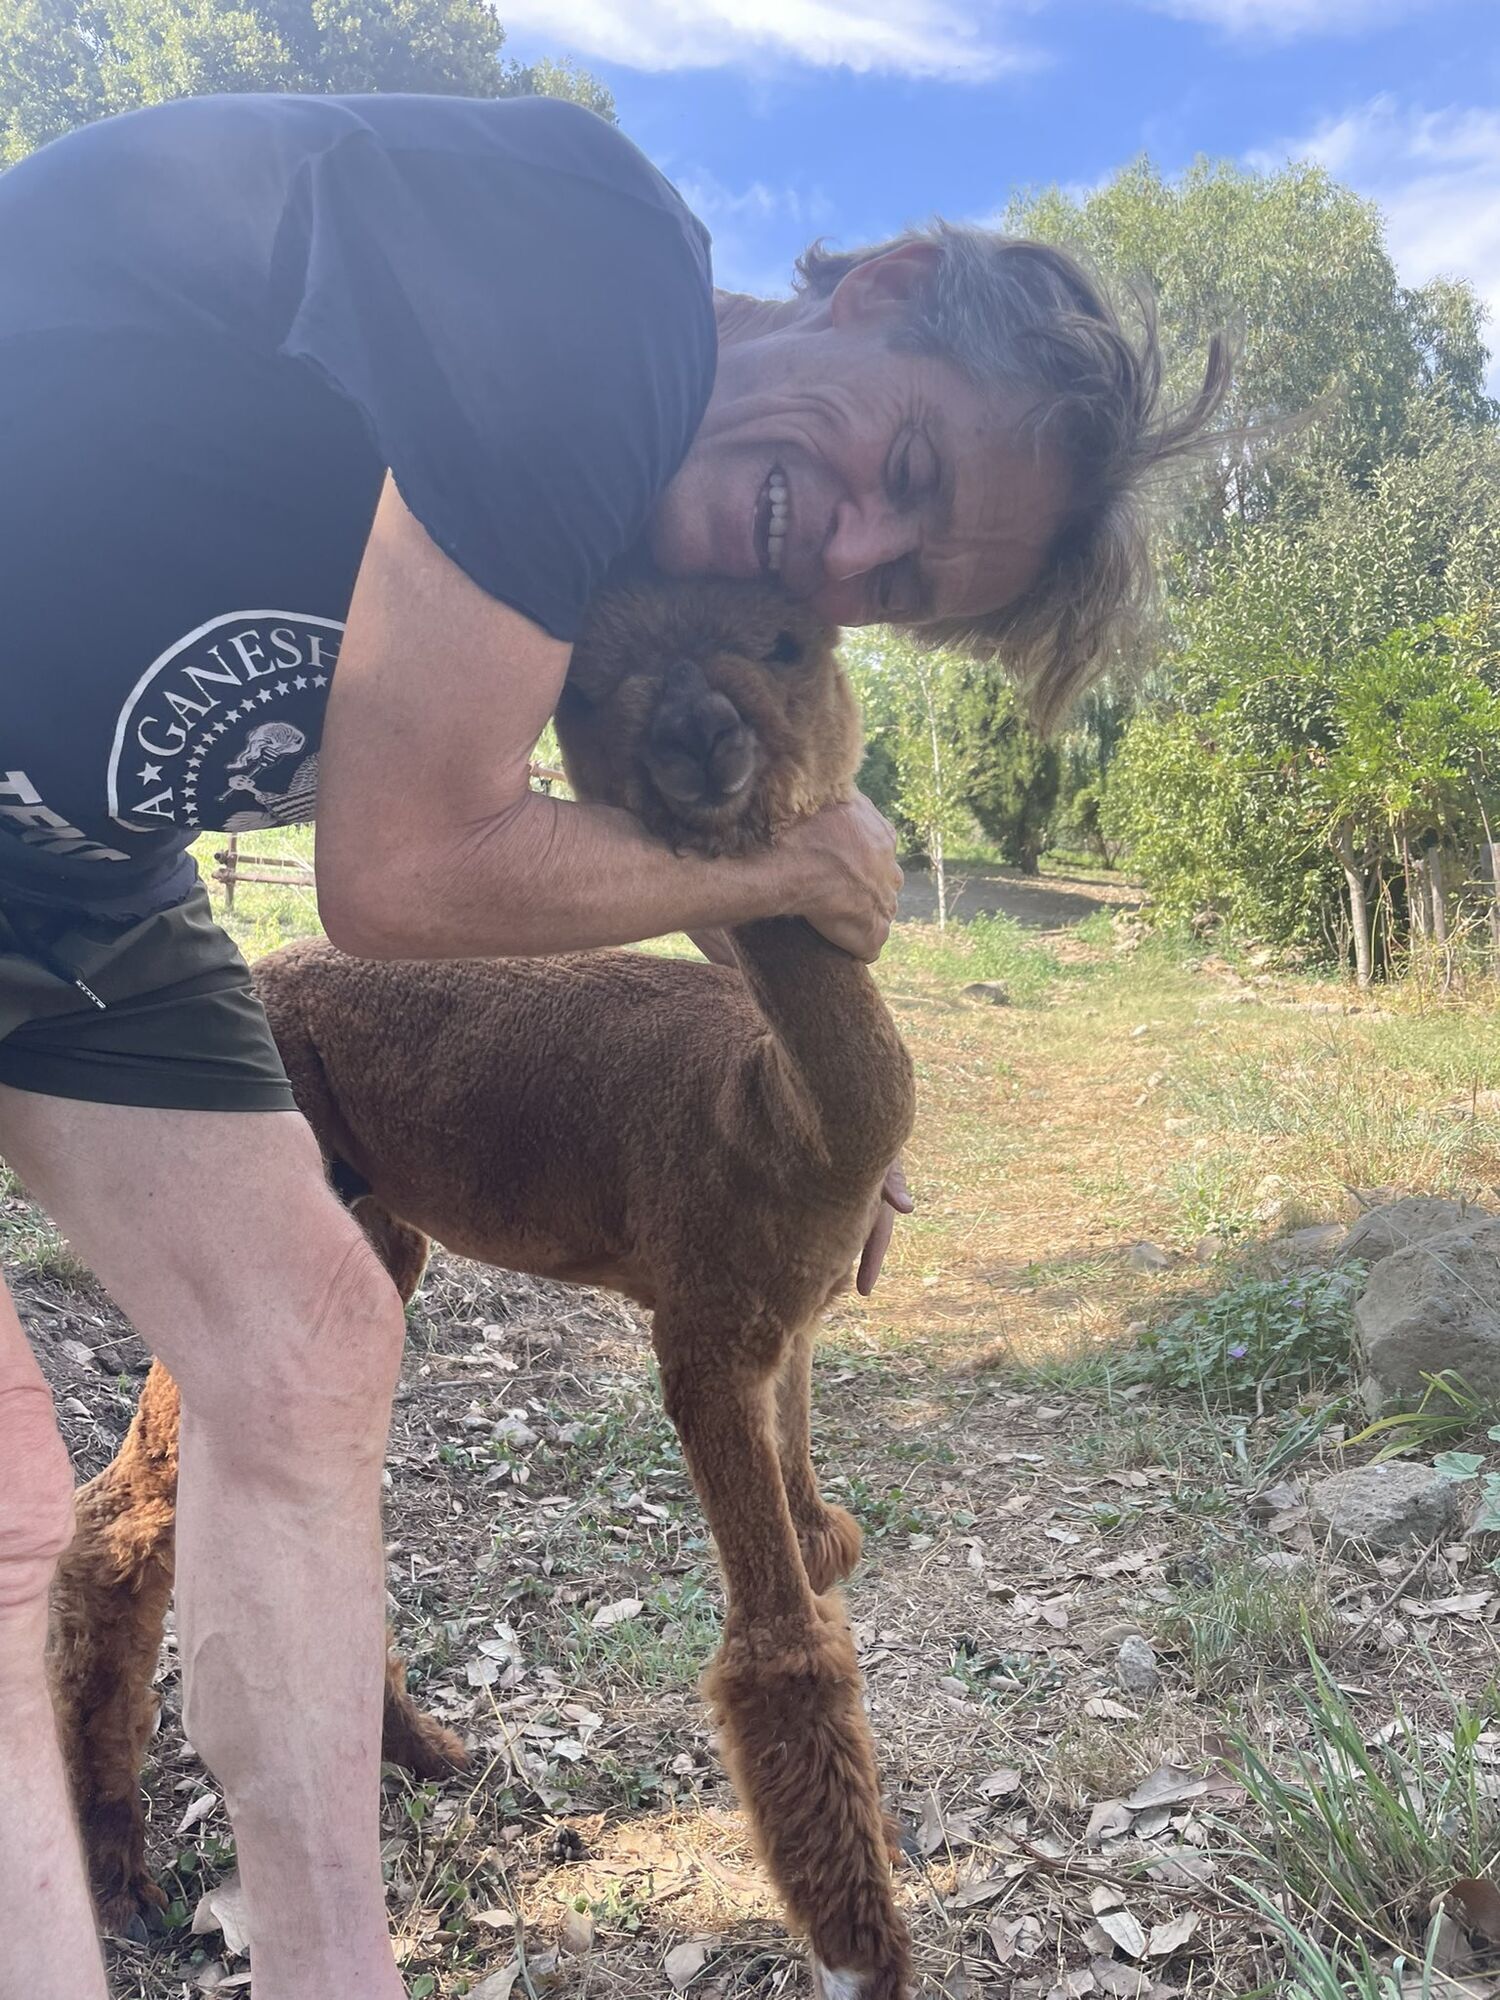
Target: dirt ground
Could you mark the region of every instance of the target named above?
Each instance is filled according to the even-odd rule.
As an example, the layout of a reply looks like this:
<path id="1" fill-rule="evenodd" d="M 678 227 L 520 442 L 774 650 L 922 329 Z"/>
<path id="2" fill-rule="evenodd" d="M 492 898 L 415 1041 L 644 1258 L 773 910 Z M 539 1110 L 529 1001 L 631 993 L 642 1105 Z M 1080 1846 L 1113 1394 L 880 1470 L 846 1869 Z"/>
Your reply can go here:
<path id="1" fill-rule="evenodd" d="M 1044 875 L 1028 876 L 1015 869 L 979 862 L 954 864 L 946 873 L 951 916 L 962 922 L 980 914 L 1000 914 L 1032 929 L 1058 930 L 1101 910 L 1113 911 L 1140 907 L 1140 893 L 1130 885 L 1093 874 L 1078 874 L 1049 867 Z M 928 923 L 936 920 L 937 898 L 934 880 L 927 868 L 909 865 L 899 905 L 902 921 Z"/>
<path id="2" fill-rule="evenodd" d="M 1274 1982 L 1280 1956 L 1236 1882 L 1257 1832 L 1236 1775 L 1236 1731 L 1279 1743 L 1296 1734 L 1302 1610 L 1319 1606 L 1330 1669 L 1379 1731 L 1398 1698 L 1440 1727 L 1444 1684 L 1480 1691 L 1497 1675 L 1496 1582 L 1471 1539 L 1365 1568 L 1317 1553 L 1300 1498 L 1268 1474 L 1298 1411 L 1233 1417 L 1111 1385 L 1088 1357 L 1262 1261 L 1276 1231 L 1340 1210 L 1361 1172 L 1449 1186 L 1500 1175 L 1500 1133 L 1428 1105 L 1460 1075 L 1449 1026 L 1367 1021 L 1314 991 L 1204 968 L 1161 970 L 1092 946 L 1057 960 L 1054 984 L 1035 1005 L 995 1007 L 964 999 L 962 945 L 930 940 L 895 955 L 886 988 L 916 1055 L 924 1109 L 911 1158 L 921 1204 L 875 1300 L 833 1314 L 816 1373 L 816 1448 L 826 1490 L 863 1522 L 866 1554 L 848 1589 L 889 1805 L 904 1835 L 899 1892 L 915 1934 L 922 1992 L 962 2000 L 1167 2000 L 1179 1993 L 1240 1994 Z M 716 1643 L 720 1601 L 712 1554 L 630 1310 L 607 1296 L 541 1285 L 439 1255 L 415 1305 L 393 1429 L 386 1522 L 392 1619 L 418 1698 L 466 1737 L 473 1769 L 442 1787 L 385 1779 L 385 1858 L 394 1933 L 413 2000 L 547 1995 L 805 1996 L 807 1975 L 747 1845 L 694 1686 Z M 172 1898 L 171 1925 L 145 1946 L 111 1945 L 119 2000 L 245 1991 L 249 1974 L 210 1901 L 233 1869 L 232 1839 L 215 1786 L 182 1738 L 171 1636 L 159 1672 L 163 1714 L 148 1768 L 151 1862 Z M 14 1190 L 0 1199 L 5 1255 L 81 1476 L 97 1471 L 122 1437 L 146 1356 Z M 1289 1578 L 1272 1623 L 1218 1661 L 1204 1651 L 1203 1591 L 1240 1573 Z M 1332 1133 L 1348 1064 L 1368 1097 L 1377 1059 L 1392 1067 L 1376 1094 L 1389 1125 L 1409 1085 L 1411 1124 Z M 1309 1139 L 1283 1110 L 1255 1137 L 1244 1121 L 1270 1115 L 1228 1091 L 1295 1087 L 1302 1063 L 1323 1122 Z M 1154 1648 L 1158 1684 L 1131 1692 L 1121 1681 L 1120 1647 L 1135 1635 Z M 1303 1472 L 1339 1464 L 1337 1424 L 1302 1453 Z M 1140 1271 L 1128 1253 L 1147 1234 L 1167 1245 L 1168 1269 Z"/>

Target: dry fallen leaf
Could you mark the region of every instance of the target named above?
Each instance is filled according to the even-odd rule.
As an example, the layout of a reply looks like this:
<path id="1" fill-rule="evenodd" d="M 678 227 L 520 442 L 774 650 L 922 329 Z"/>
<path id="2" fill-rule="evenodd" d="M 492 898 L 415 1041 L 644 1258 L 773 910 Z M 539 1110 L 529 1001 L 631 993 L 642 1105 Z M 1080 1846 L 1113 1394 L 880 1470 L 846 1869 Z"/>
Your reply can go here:
<path id="1" fill-rule="evenodd" d="M 1146 1950 L 1146 1933 L 1136 1918 L 1127 1909 L 1111 1909 L 1097 1913 L 1096 1920 L 1099 1926 L 1128 1957 L 1140 1958 Z"/>
<path id="2" fill-rule="evenodd" d="M 638 1615 L 643 1608 L 641 1599 L 625 1598 L 603 1606 L 594 1614 L 591 1623 L 594 1630 L 607 1630 L 619 1623 Z"/>
<path id="3" fill-rule="evenodd" d="M 559 1948 L 573 1956 L 583 1956 L 591 1950 L 594 1937 L 594 1920 L 591 1914 L 571 1908 L 565 1913 L 559 1932 Z"/>
<path id="4" fill-rule="evenodd" d="M 1185 1945 L 1199 1926 L 1201 1914 L 1195 1911 L 1187 1911 L 1176 1917 L 1153 1926 L 1146 1943 L 1146 1956 L 1151 1957 L 1165 1957 Z"/>
<path id="5" fill-rule="evenodd" d="M 1447 1616 L 1455 1616 L 1470 1622 L 1476 1621 L 1483 1610 L 1492 1601 L 1493 1593 L 1487 1589 L 1470 1593 L 1429 1600 L 1406 1597 L 1400 1598 L 1400 1609 L 1409 1616 L 1420 1621 Z"/>
<path id="6" fill-rule="evenodd" d="M 1130 1830 L 1132 1815 L 1121 1800 L 1107 1800 L 1094 1805 L 1085 1832 L 1085 1845 L 1092 1849 L 1100 1848 L 1107 1839 L 1121 1837 Z"/>
<path id="7" fill-rule="evenodd" d="M 191 1926 L 193 1935 L 208 1935 L 218 1931 L 222 1933 L 226 1950 L 236 1956 L 249 1956 L 251 1945 L 247 1911 L 238 1873 L 233 1871 L 213 1889 L 204 1894 L 196 1906 Z"/>
<path id="8" fill-rule="evenodd" d="M 707 1961 L 710 1951 L 718 1942 L 717 1937 L 701 1937 L 688 1940 L 673 1947 L 665 1956 L 664 1969 L 669 1982 L 675 1991 L 682 1992 L 702 1969 Z"/>
<path id="9" fill-rule="evenodd" d="M 201 1795 L 189 1805 L 175 1829 L 175 1834 L 179 1837 L 212 1812 L 218 1802 L 218 1795 L 211 1791 Z"/>
<path id="10" fill-rule="evenodd" d="M 511 1991 L 521 1973 L 521 1960 L 516 1956 L 505 1967 L 489 1975 L 471 1990 L 467 2000 L 510 2000 Z"/>
<path id="11" fill-rule="evenodd" d="M 1018 1770 L 1011 1768 L 1001 1768 L 990 1773 L 980 1781 L 977 1787 L 980 1796 L 987 1799 L 995 1799 L 1008 1796 L 1020 1788 L 1021 1776 Z"/>

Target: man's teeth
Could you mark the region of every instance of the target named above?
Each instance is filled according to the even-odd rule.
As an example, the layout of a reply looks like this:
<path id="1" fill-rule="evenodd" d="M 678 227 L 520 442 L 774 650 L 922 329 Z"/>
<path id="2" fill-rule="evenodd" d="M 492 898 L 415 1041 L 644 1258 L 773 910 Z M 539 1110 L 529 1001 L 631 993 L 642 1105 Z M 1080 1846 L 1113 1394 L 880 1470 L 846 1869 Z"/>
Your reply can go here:
<path id="1" fill-rule="evenodd" d="M 767 486 L 770 503 L 770 520 L 768 538 L 768 566 L 773 575 L 780 572 L 784 552 L 788 514 L 788 491 L 785 476 L 779 469 L 773 469 L 768 478 Z"/>

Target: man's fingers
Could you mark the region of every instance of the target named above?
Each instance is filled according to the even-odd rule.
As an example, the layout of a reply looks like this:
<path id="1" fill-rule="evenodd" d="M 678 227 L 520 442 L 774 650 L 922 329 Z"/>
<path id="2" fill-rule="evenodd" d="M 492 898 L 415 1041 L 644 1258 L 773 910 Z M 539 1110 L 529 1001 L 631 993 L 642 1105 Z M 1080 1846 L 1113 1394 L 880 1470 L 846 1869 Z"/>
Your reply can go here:
<path id="1" fill-rule="evenodd" d="M 882 1203 L 863 1250 L 856 1278 L 856 1289 L 861 1296 L 868 1296 L 873 1292 L 893 1233 L 895 1216 L 894 1209 Z"/>

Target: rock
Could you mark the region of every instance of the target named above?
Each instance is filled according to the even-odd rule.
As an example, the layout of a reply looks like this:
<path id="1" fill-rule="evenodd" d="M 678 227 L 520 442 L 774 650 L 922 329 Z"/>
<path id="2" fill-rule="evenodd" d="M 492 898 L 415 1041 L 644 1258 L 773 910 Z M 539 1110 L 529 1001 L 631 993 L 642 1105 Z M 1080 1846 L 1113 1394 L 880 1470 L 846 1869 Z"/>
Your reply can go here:
<path id="1" fill-rule="evenodd" d="M 1160 1674 L 1156 1656 L 1148 1642 L 1138 1635 L 1130 1635 L 1121 1642 L 1116 1658 L 1116 1682 L 1125 1693 L 1140 1697 L 1155 1693 L 1160 1686 Z"/>
<path id="2" fill-rule="evenodd" d="M 1413 1196 L 1382 1204 L 1363 1213 L 1350 1228 L 1339 1253 L 1346 1259 L 1358 1258 L 1372 1265 L 1388 1256 L 1473 1221 L 1488 1219 L 1470 1204 L 1446 1198 Z"/>
<path id="3" fill-rule="evenodd" d="M 1382 1553 L 1432 1541 L 1450 1527 L 1459 1505 L 1459 1487 L 1425 1466 L 1396 1462 L 1363 1466 L 1329 1476 L 1313 1484 L 1307 1497 L 1312 1524 L 1336 1545 L 1357 1544 Z"/>
<path id="4" fill-rule="evenodd" d="M 1001 981 L 980 981 L 967 984 L 962 988 L 963 995 L 999 1006 L 1010 1005 L 1010 997 L 1008 989 Z"/>
<path id="5" fill-rule="evenodd" d="M 1222 1253 L 1225 1247 L 1224 1239 L 1216 1233 L 1207 1233 L 1197 1241 L 1193 1252 L 1194 1260 L 1200 1264 L 1208 1264 L 1214 1262 Z"/>
<path id="6" fill-rule="evenodd" d="M 1500 1220 L 1471 1218 L 1464 1226 L 1433 1235 L 1410 1248 L 1393 1250 L 1376 1264 L 1354 1313 L 1365 1372 L 1360 1391 L 1373 1414 L 1388 1406 L 1412 1408 L 1419 1403 L 1431 1376 L 1448 1370 L 1457 1374 L 1486 1402 L 1500 1401 Z"/>
<path id="7" fill-rule="evenodd" d="M 1170 1268 L 1174 1261 L 1171 1253 L 1156 1244 L 1142 1241 L 1133 1245 L 1127 1254 L 1127 1265 L 1133 1271 L 1151 1273 L 1160 1272 Z"/>
<path id="8" fill-rule="evenodd" d="M 1285 1272 L 1330 1261 L 1337 1254 L 1342 1254 L 1347 1231 L 1342 1223 L 1331 1222 L 1298 1229 L 1272 1242 L 1269 1247 L 1270 1260 L 1278 1271 Z"/>

